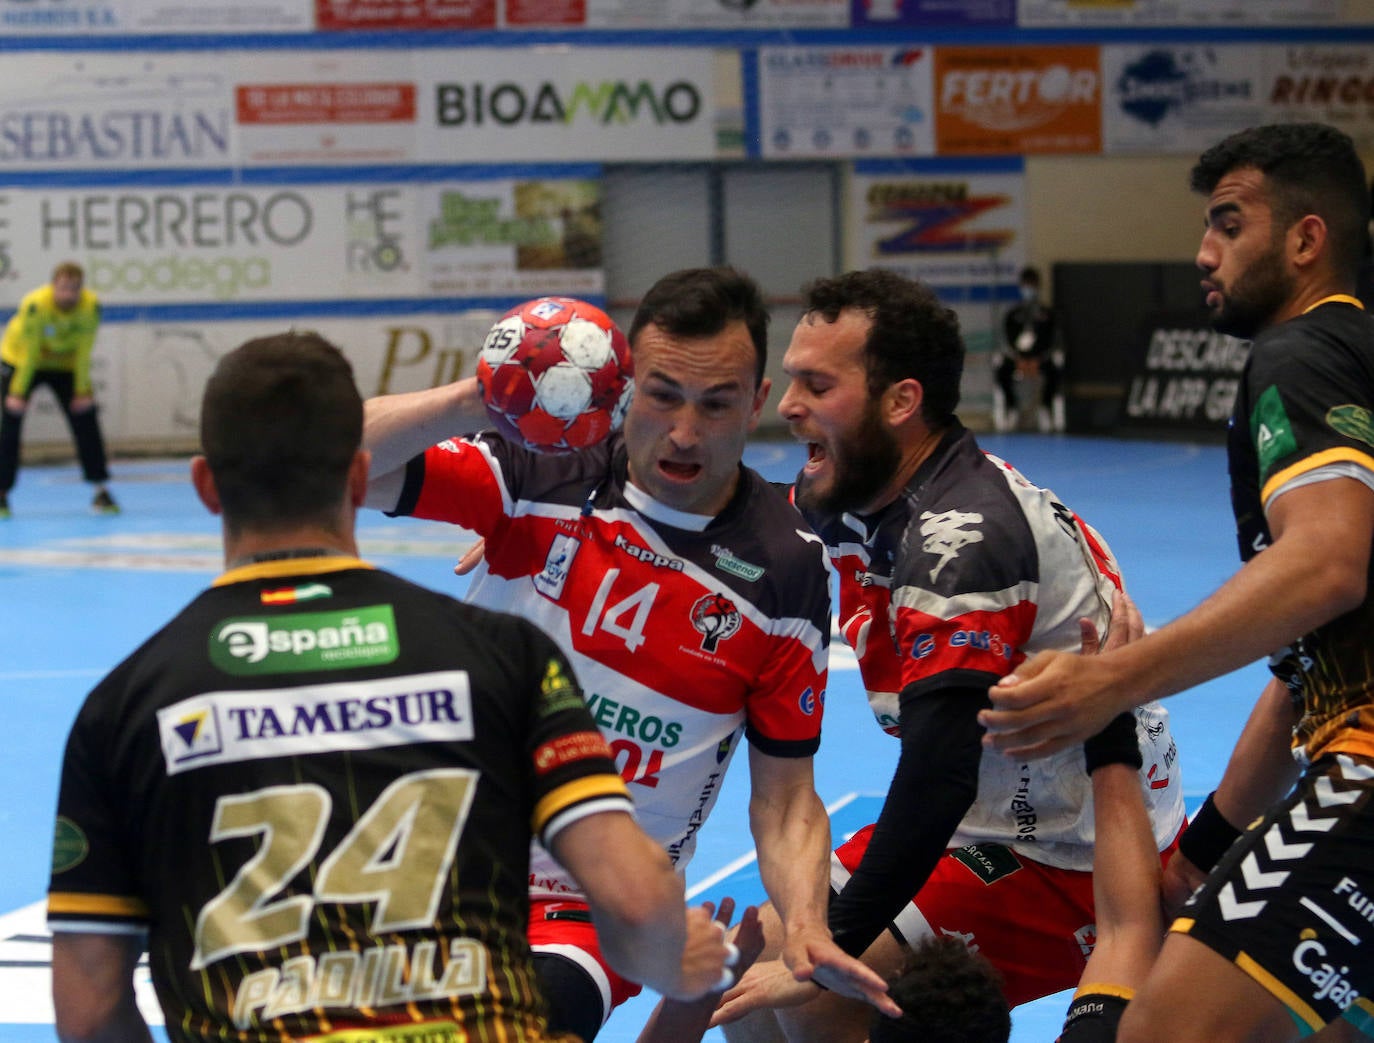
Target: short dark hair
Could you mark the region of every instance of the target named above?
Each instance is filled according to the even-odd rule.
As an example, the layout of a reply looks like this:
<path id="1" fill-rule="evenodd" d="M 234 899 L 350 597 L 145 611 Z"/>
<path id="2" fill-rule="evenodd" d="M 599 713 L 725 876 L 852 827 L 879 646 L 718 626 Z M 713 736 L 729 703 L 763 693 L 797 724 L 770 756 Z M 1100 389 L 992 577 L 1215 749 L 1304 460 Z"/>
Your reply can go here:
<path id="1" fill-rule="evenodd" d="M 1039 270 L 1033 266 L 1025 266 L 1020 270 L 1018 280 L 1021 283 L 1028 283 L 1038 287 L 1041 283 L 1041 276 Z"/>
<path id="2" fill-rule="evenodd" d="M 50 281 L 54 282 L 61 278 L 72 278 L 79 282 L 84 282 L 84 271 L 81 265 L 74 261 L 67 260 L 58 263 L 51 272 Z"/>
<path id="3" fill-rule="evenodd" d="M 633 350 L 639 333 L 646 325 L 653 324 L 669 335 L 689 339 L 709 337 L 719 333 L 731 322 L 742 321 L 748 330 L 756 352 L 756 386 L 762 383 L 767 362 L 767 333 L 770 316 L 760 288 L 752 277 L 730 266 L 681 269 L 663 276 L 644 295 L 629 327 L 628 340 Z"/>
<path id="4" fill-rule="evenodd" d="M 959 401 L 965 351 L 956 313 L 944 306 L 928 286 L 887 269 L 872 268 L 815 280 L 802 288 L 804 314 L 818 314 L 828 322 L 835 322 L 844 309 L 856 309 L 868 315 L 872 324 L 864 347 L 869 395 L 877 396 L 894 383 L 909 378 L 919 381 L 924 389 L 922 416 L 931 427 L 944 427 L 952 423 Z"/>
<path id="5" fill-rule="evenodd" d="M 1190 174 L 1191 189 L 1208 196 L 1225 175 L 1239 169 L 1253 168 L 1265 175 L 1277 230 L 1289 228 L 1308 213 L 1322 217 L 1331 235 L 1333 261 L 1339 273 L 1353 279 L 1366 253 L 1371 201 L 1365 170 L 1350 136 L 1335 128 L 1321 123 L 1284 123 L 1252 127 L 1231 135 L 1202 153 Z"/>
<path id="6" fill-rule="evenodd" d="M 894 1019 L 875 1011 L 870 1020 L 869 1043 L 1007 1043 L 1011 1028 L 1010 1012 L 998 972 L 986 958 L 972 951 L 959 939 L 948 937 L 930 937 L 915 946 L 898 978 L 889 985 L 889 996 L 903 1009 L 902 1017 Z"/>
<path id="7" fill-rule="evenodd" d="M 334 520 L 345 493 L 348 470 L 362 438 L 363 406 L 349 362 L 337 348 L 316 333 L 293 331 L 248 341 L 220 359 L 204 388 L 200 419 L 201 448 L 214 477 L 227 527 L 271 531 L 311 522 L 326 524 Z"/>

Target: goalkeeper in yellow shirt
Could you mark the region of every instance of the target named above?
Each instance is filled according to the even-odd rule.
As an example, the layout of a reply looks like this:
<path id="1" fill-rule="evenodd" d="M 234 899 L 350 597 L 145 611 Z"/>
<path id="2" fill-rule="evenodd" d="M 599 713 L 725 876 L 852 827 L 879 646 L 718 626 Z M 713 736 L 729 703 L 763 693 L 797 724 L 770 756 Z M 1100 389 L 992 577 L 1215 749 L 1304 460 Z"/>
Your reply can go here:
<path id="1" fill-rule="evenodd" d="M 50 283 L 25 295 L 0 340 L 0 393 L 4 404 L 0 414 L 0 518 L 10 517 L 8 494 L 15 483 L 19 465 L 21 428 L 33 389 L 46 383 L 56 396 L 71 428 L 85 480 L 96 486 L 91 508 L 98 513 L 113 514 L 120 510 L 104 485 L 109 479 L 105 449 L 92 392 L 90 361 L 101 313 L 98 297 L 83 286 L 84 274 L 80 265 L 64 261 L 53 270 Z"/>

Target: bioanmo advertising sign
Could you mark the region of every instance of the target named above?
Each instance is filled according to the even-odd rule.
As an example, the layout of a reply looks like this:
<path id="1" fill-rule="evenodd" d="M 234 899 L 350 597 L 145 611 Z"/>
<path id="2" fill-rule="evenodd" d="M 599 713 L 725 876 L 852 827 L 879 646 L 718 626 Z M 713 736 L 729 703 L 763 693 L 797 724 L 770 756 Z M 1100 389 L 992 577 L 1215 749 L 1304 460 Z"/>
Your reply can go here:
<path id="1" fill-rule="evenodd" d="M 534 52 L 513 63 L 509 50 L 453 50 L 416 61 L 423 162 L 458 163 L 704 159 L 715 157 L 715 95 L 713 53 L 708 49 L 674 48 L 580 48 Z"/>

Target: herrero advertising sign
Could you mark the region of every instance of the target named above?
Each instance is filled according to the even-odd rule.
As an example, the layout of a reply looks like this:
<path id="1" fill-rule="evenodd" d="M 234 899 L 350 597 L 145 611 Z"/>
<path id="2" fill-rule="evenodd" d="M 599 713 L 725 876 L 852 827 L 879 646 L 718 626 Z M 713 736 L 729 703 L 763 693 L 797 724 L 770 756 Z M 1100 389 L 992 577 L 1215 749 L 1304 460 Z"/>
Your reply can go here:
<path id="1" fill-rule="evenodd" d="M 1144 320 L 1135 371 L 1131 374 L 1121 419 L 1124 426 L 1188 434 L 1222 436 L 1227 426 L 1250 343 L 1212 330 L 1204 312 L 1157 312 Z"/>

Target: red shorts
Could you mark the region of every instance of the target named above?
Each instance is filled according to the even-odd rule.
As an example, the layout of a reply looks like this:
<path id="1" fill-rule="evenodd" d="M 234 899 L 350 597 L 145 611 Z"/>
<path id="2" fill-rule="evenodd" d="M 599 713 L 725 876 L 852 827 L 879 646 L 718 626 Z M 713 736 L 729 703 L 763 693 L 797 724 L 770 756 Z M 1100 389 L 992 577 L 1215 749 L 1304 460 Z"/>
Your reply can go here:
<path id="1" fill-rule="evenodd" d="M 601 993 L 605 1018 L 617 1007 L 640 993 L 643 986 L 622 977 L 610 968 L 602 954 L 595 928 L 590 919 L 590 910 L 585 902 L 563 898 L 531 899 L 528 938 L 532 951 L 561 956 L 579 966 L 596 984 Z"/>
<path id="2" fill-rule="evenodd" d="M 1011 1007 L 1076 986 L 1096 939 L 1091 873 L 1055 868 L 1020 857 L 1014 848 L 994 843 L 984 843 L 946 851 L 924 886 L 892 924 L 909 946 L 932 934 L 957 937 L 990 960 L 1003 977 L 1006 997 Z M 832 887 L 841 888 L 861 860 L 874 827 L 868 825 L 837 850 L 832 861 Z M 1163 862 L 1173 850 L 1173 845 L 1160 856 Z"/>

